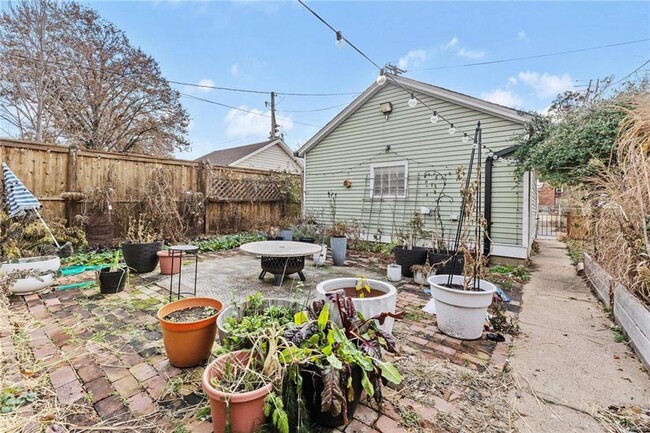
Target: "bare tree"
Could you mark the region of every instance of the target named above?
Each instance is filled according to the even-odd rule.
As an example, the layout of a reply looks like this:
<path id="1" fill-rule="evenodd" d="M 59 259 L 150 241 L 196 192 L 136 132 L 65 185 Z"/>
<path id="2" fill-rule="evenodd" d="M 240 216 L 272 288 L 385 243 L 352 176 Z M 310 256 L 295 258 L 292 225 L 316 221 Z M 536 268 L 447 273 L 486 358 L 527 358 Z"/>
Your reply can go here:
<path id="1" fill-rule="evenodd" d="M 46 33 L 43 37 L 47 44 L 56 46 L 55 57 L 41 61 L 34 49 L 31 56 L 23 55 L 23 69 L 7 75 L 15 82 L 24 83 L 29 73 L 42 75 L 46 83 L 53 82 L 43 90 L 43 111 L 50 120 L 51 135 L 64 142 L 73 143 L 92 149 L 167 155 L 190 146 L 186 138 L 189 116 L 180 103 L 180 94 L 172 88 L 164 78 L 156 61 L 141 50 L 132 46 L 124 32 L 102 18 L 92 9 L 73 2 L 57 3 L 53 0 L 37 0 L 36 4 L 27 0 L 21 0 L 20 4 L 2 15 L 3 20 L 32 37 L 35 17 L 41 16 L 47 25 L 60 22 L 53 34 Z M 24 98 L 19 86 L 13 86 L 5 97 L 0 93 L 0 99 L 9 106 L 8 110 L 16 111 L 19 106 L 37 107 L 31 99 Z M 22 12 L 31 8 L 43 13 L 26 14 Z M 5 62 L 6 57 L 0 47 L 0 61 Z M 7 38 L 21 39 L 13 31 Z M 29 136 L 22 131 L 20 135 Z"/>

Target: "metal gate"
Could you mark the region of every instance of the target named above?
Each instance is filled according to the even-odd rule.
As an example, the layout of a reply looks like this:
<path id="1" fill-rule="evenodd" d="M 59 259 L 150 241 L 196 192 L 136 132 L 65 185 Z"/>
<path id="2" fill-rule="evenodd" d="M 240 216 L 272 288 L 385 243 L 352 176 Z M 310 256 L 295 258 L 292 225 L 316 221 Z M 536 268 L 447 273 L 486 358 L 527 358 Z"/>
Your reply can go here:
<path id="1" fill-rule="evenodd" d="M 566 231 L 566 216 L 555 211 L 553 212 L 540 212 L 537 216 L 537 228 L 536 233 L 537 237 L 554 237 Z"/>

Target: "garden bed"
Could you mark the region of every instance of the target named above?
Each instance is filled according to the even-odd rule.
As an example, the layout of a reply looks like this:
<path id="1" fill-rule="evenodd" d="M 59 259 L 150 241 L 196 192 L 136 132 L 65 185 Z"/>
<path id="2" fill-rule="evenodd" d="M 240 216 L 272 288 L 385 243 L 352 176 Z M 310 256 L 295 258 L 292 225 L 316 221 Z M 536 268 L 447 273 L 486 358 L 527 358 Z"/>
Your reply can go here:
<path id="1" fill-rule="evenodd" d="M 613 277 L 606 272 L 589 254 L 585 253 L 585 273 L 600 300 L 607 306 L 612 308 L 614 319 L 624 330 L 630 338 L 631 345 L 648 370 L 650 371 L 650 312 L 643 303 L 632 294 L 622 285 L 615 282 Z"/>

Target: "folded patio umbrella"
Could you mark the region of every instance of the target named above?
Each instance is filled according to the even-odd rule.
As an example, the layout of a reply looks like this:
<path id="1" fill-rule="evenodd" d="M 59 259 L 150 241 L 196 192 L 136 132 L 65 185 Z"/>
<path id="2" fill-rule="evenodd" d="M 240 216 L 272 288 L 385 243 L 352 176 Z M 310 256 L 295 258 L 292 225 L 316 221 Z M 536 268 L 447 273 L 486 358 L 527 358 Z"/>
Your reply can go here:
<path id="1" fill-rule="evenodd" d="M 4 161 L 2 167 L 5 191 L 7 199 L 8 215 L 10 219 L 24 215 L 31 211 L 35 213 L 43 224 L 59 250 L 61 248 L 53 234 L 41 216 L 39 210 L 42 206 L 38 200 L 25 186 L 16 176 Z"/>

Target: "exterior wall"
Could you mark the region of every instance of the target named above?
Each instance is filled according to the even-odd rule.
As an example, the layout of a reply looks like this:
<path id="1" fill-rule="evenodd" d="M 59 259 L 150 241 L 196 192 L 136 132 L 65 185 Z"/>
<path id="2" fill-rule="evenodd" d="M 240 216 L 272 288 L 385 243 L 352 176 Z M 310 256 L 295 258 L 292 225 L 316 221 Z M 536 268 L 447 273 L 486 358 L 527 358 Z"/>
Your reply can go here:
<path id="1" fill-rule="evenodd" d="M 558 201 L 562 194 L 561 192 L 556 191 L 556 189 L 547 183 L 543 183 L 542 187 L 539 190 L 539 207 L 544 210 L 548 211 L 552 211 L 557 209 L 558 205 Z"/>
<path id="2" fill-rule="evenodd" d="M 443 121 L 433 124 L 429 121 L 430 111 L 420 103 L 414 109 L 407 106 L 408 95 L 401 89 L 387 83 L 383 88 L 306 154 L 305 199 L 305 210 L 326 223 L 332 222 L 327 191 L 336 193 L 336 219 L 357 219 L 370 239 L 381 237 L 386 241 L 423 206 L 438 210 L 443 224 L 445 238 L 452 239 L 460 210 L 460 184 L 455 174 L 459 165 L 468 166 L 472 145 L 462 143 L 462 134 L 449 135 L 447 126 Z M 493 168 L 492 240 L 494 244 L 515 245 L 525 248 L 522 221 L 524 201 L 523 184 L 514 180 L 514 168 L 498 160 Z M 438 99 L 418 94 L 428 105 L 437 109 L 459 128 L 467 132 L 473 132 L 477 121 L 481 121 L 483 132 L 483 143 L 495 151 L 511 146 L 510 138 L 521 131 L 523 125 Z M 370 164 L 392 162 L 400 163 L 408 160 L 408 197 L 392 199 L 370 198 Z M 386 118 L 379 110 L 379 103 L 391 101 L 394 109 Z M 434 230 L 435 218 L 431 215 L 425 215 L 426 230 Z M 352 185 L 349 189 L 342 185 L 345 180 L 351 181 Z M 436 227 L 437 236 L 442 236 L 443 231 Z"/>
<path id="3" fill-rule="evenodd" d="M 291 173 L 300 173 L 301 171 L 299 165 L 282 150 L 279 145 L 276 144 L 232 166 L 243 168 L 251 168 L 264 170 L 287 171 Z"/>
<path id="4" fill-rule="evenodd" d="M 538 198 L 537 179 L 533 172 L 531 173 L 530 188 L 529 212 L 528 219 L 529 223 L 528 244 L 527 244 L 529 254 L 532 244 L 536 237 L 537 222 L 538 204 Z"/>

